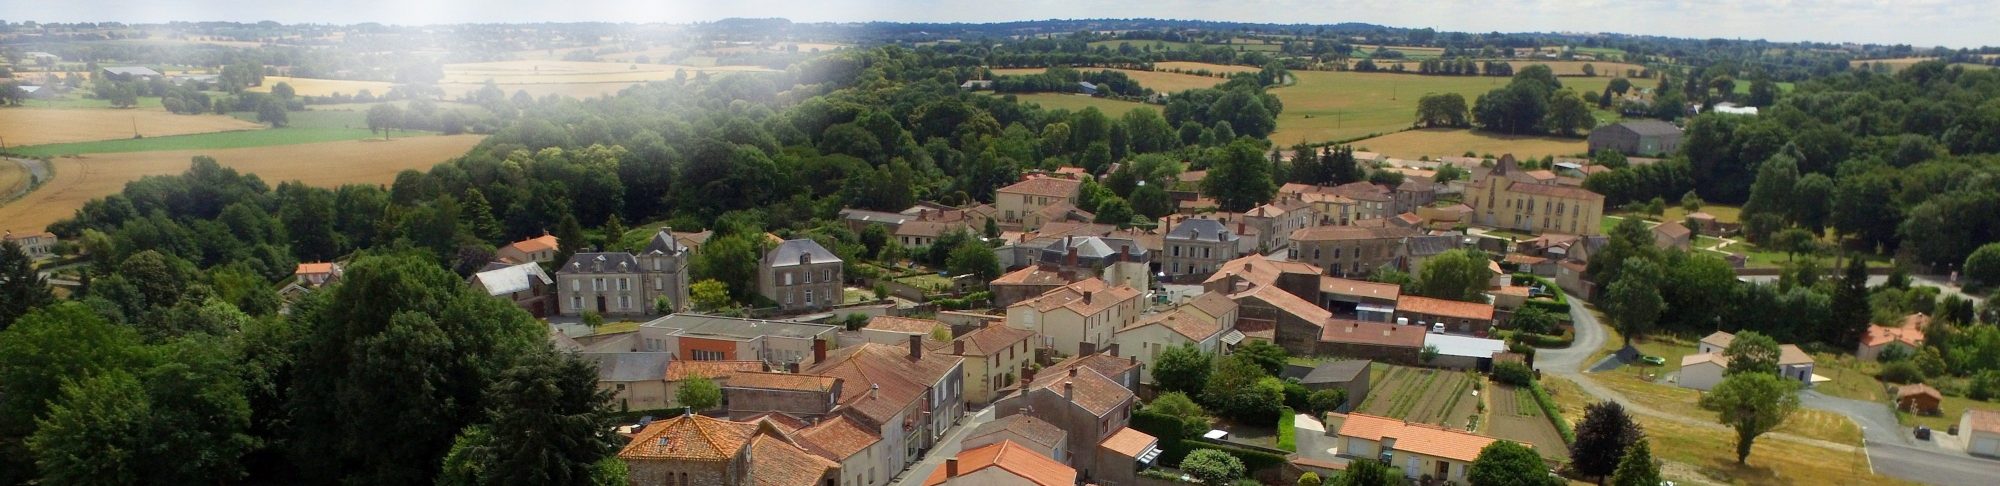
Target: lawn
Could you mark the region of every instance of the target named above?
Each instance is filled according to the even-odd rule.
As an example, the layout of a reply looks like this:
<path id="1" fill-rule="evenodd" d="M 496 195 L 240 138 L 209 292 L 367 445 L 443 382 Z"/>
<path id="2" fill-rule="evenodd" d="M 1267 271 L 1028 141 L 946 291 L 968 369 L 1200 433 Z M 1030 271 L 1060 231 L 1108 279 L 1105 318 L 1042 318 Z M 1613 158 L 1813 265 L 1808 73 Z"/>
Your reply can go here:
<path id="1" fill-rule="evenodd" d="M 1464 96 L 1468 105 L 1474 104 L 1479 95 L 1505 85 L 1510 78 L 1477 76 L 1428 76 L 1409 74 L 1320 71 L 1293 71 L 1298 80 L 1297 84 L 1270 90 L 1284 103 L 1284 111 L 1278 116 L 1278 129 L 1269 138 L 1282 147 L 1301 142 L 1320 142 L 1352 139 L 1402 130 L 1412 125 L 1418 100 L 1426 93 L 1457 93 Z M 1597 92 L 1607 86 L 1611 78 L 1563 78 L 1561 82 L 1580 91 Z M 1634 84 L 1650 87 L 1653 82 L 1641 80 Z"/>
<path id="2" fill-rule="evenodd" d="M 1588 146 L 1583 138 L 1512 135 L 1465 129 L 1436 128 L 1404 131 L 1356 141 L 1353 145 L 1367 151 L 1377 152 L 1392 157 L 1414 160 L 1427 156 L 1434 160 L 1440 157 L 1461 155 L 1467 152 L 1483 154 L 1512 154 L 1519 158 L 1539 159 L 1544 156 L 1569 156 L 1585 152 Z"/>
<path id="3" fill-rule="evenodd" d="M 1676 385 L 1647 381 L 1646 376 L 1659 376 L 1640 372 L 1658 372 L 1649 368 L 1635 369 L 1628 366 L 1615 371 L 1590 375 L 1598 383 L 1614 390 L 1633 400 L 1663 412 L 1703 420 L 1713 420 L 1716 413 L 1700 408 L 1698 403 L 1702 392 Z M 1800 408 L 1776 431 L 1843 444 L 1861 445 L 1861 430 L 1850 420 L 1837 413 Z"/>
<path id="4" fill-rule="evenodd" d="M 1063 109 L 1073 111 L 1080 111 L 1088 107 L 1096 107 L 1110 118 L 1118 118 L 1128 111 L 1138 109 L 1160 110 L 1158 106 L 1135 102 L 1093 97 L 1071 94 L 1047 93 L 1036 93 L 1032 94 L 1012 94 L 1003 96 L 1014 96 L 1018 102 L 1038 104 L 1045 109 Z"/>
<path id="5" fill-rule="evenodd" d="M 113 109 L 108 100 L 95 98 L 87 98 L 81 95 L 85 90 L 77 90 L 68 95 L 50 98 L 31 99 L 24 102 L 21 106 L 29 107 L 71 109 Z M 135 108 L 143 110 L 164 110 L 161 97 L 137 97 Z"/>
<path id="6" fill-rule="evenodd" d="M 301 111 L 288 113 L 289 124 L 284 128 L 232 131 L 196 134 L 39 145 L 12 149 L 16 153 L 32 156 L 52 156 L 76 154 L 112 153 L 179 150 L 241 148 L 366 139 L 381 136 L 366 129 L 365 113 L 357 111 Z M 398 130 L 393 138 L 432 135 L 432 132 Z M 254 122 L 255 115 L 247 112 L 231 113 L 235 119 Z"/>
<path id="7" fill-rule="evenodd" d="M 1829 395 L 1865 401 L 1885 401 L 1887 397 L 1884 387 L 1874 376 L 1879 368 L 1877 363 L 1858 360 L 1854 356 L 1845 354 L 1818 353 L 1814 355 L 1816 363 L 1814 374 L 1830 377 L 1832 381 L 1815 386 L 1816 390 Z"/>
<path id="8" fill-rule="evenodd" d="M 896 282 L 908 285 L 931 292 L 942 292 L 950 290 L 953 284 L 951 279 L 932 273 L 925 273 L 895 279 Z"/>

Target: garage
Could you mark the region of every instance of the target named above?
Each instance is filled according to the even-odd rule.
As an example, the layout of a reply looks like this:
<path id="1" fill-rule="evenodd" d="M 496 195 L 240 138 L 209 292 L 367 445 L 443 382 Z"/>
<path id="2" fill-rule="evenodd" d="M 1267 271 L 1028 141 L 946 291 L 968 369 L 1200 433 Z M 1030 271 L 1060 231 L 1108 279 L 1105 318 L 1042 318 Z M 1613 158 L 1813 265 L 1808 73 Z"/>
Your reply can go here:
<path id="1" fill-rule="evenodd" d="M 1965 438 L 1968 453 L 1988 457 L 2000 457 L 2000 412 L 1986 410 L 1968 409 L 1960 420 L 1959 431 Z"/>

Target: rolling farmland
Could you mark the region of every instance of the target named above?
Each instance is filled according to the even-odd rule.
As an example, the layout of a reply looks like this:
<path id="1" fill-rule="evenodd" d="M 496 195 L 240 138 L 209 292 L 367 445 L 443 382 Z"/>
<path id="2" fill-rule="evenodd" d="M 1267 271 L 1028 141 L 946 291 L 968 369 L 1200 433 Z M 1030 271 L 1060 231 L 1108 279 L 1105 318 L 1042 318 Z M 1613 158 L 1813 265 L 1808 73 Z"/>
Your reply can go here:
<path id="1" fill-rule="evenodd" d="M 6 147 L 94 141 L 133 139 L 134 132 L 149 137 L 260 129 L 261 125 L 222 115 L 178 115 L 158 110 L 132 109 L 90 109 L 34 108 L 0 108 L 0 139 Z"/>
<path id="2" fill-rule="evenodd" d="M 1423 94 L 1454 92 L 1464 96 L 1470 107 L 1482 93 L 1504 86 L 1511 78 L 1476 76 L 1427 76 L 1408 74 L 1319 71 L 1294 71 L 1299 83 L 1270 90 L 1284 103 L 1284 111 L 1278 117 L 1278 129 L 1269 138 L 1280 147 L 1302 142 L 1318 142 L 1349 139 L 1376 134 L 1385 134 L 1411 127 L 1418 100 Z M 1587 92 L 1601 91 L 1613 79 L 1606 77 L 1568 77 L 1560 79 L 1564 86 Z M 1649 87 L 1655 83 L 1649 80 L 1634 81 L 1636 86 Z"/>

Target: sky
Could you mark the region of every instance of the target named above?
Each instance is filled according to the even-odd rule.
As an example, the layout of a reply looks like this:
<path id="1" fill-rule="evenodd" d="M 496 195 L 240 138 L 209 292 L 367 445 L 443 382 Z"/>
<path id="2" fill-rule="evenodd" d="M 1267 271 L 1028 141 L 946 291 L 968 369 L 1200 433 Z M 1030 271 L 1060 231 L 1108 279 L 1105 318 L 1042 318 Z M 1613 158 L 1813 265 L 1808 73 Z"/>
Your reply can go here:
<path id="1" fill-rule="evenodd" d="M 903 21 L 926 22 L 984 22 L 1076 18 L 1155 18 L 1284 23 L 1364 22 L 1401 27 L 1477 32 L 1603 32 L 1681 37 L 1872 43 L 1957 47 L 2000 45 L 2000 0 L 1441 0 L 1419 1 L 1356 0 L 1340 1 L 1276 0 L 1193 1 L 1181 0 L 823 0 L 801 1 L 755 0 L 314 0 L 0 0 L 0 18 L 9 21 L 77 22 L 84 21 L 154 22 L 219 20 L 341 24 L 371 22 L 403 25 L 570 21 L 690 23 L 736 17 L 782 17 L 798 22 Z"/>

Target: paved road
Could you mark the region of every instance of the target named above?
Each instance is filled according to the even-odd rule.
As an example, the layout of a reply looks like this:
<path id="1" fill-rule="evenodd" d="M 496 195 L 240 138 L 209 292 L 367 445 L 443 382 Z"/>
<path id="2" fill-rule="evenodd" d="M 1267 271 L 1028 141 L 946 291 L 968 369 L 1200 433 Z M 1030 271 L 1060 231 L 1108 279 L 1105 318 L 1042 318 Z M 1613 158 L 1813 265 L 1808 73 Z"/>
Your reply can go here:
<path id="1" fill-rule="evenodd" d="M 2000 477 L 2000 462 L 1974 458 L 1961 452 L 1944 449 L 1932 442 L 1916 440 L 1909 430 L 1899 424 L 1894 413 L 1887 404 L 1836 397 L 1809 390 L 1800 394 L 1801 406 L 1843 414 L 1862 428 L 1872 468 L 1880 474 L 1923 483 L 1945 485 L 1990 484 Z"/>
<path id="2" fill-rule="evenodd" d="M 1874 471 L 1878 474 L 1921 483 L 1947 485 L 1994 484 L 1994 478 L 2000 478 L 2000 462 L 1979 459 L 1909 438 L 1887 405 L 1828 396 L 1814 391 L 1806 391 L 1801 396 L 1802 406 L 1840 413 L 1855 421 L 1864 431 L 1864 449 Z M 1602 386 L 1580 372 L 1585 360 L 1601 346 L 1608 335 L 1601 323 L 1580 304 L 1572 308 L 1572 318 L 1577 331 L 1577 341 L 1569 349 L 1537 351 L 1537 367 L 1545 372 L 1569 378 L 1588 394 L 1618 402 L 1632 412 L 1692 426 L 1727 431 L 1726 427 L 1713 421 L 1664 412 L 1634 401 L 1615 391 Z M 1764 438 L 1803 443 L 1837 451 L 1854 451 L 1854 446 L 1782 433 L 1766 433 Z"/>
<path id="3" fill-rule="evenodd" d="M 891 482 L 889 486 L 899 486 L 920 485 L 934 470 L 942 465 L 946 459 L 955 457 L 961 450 L 961 443 L 965 434 L 994 419 L 994 407 L 988 407 L 968 416 L 949 432 L 930 450 L 922 461 L 912 466 Z"/>

